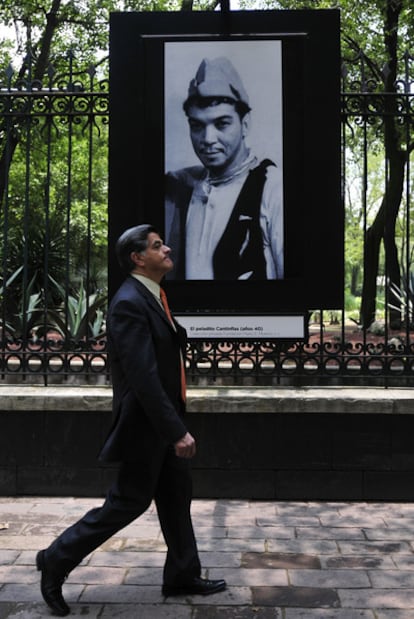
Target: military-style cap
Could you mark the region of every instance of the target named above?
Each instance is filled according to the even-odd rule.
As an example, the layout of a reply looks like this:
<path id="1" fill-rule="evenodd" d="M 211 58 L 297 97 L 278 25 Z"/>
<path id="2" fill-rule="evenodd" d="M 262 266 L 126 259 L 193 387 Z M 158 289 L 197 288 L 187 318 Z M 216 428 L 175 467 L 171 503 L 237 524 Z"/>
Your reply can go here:
<path id="1" fill-rule="evenodd" d="M 207 97 L 229 97 L 237 101 L 243 102 L 249 106 L 249 99 L 240 77 L 238 73 L 230 61 L 225 57 L 219 57 L 214 59 L 203 59 L 197 71 L 195 78 L 190 81 L 188 92 L 188 97 L 196 96 Z"/>

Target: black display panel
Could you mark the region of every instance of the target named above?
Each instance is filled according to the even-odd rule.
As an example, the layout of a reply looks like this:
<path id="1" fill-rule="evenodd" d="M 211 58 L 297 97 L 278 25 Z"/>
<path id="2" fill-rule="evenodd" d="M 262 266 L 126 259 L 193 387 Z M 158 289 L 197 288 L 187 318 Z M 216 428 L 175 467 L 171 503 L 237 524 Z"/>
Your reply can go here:
<path id="1" fill-rule="evenodd" d="M 110 27 L 109 277 L 111 294 L 123 279 L 114 260 L 113 243 L 126 228 L 142 223 L 152 223 L 174 250 L 173 261 L 187 265 L 164 282 L 172 308 L 177 312 L 266 313 L 274 314 L 303 312 L 312 308 L 340 308 L 343 304 L 343 208 L 341 191 L 339 10 L 309 10 L 301 11 L 259 11 L 168 13 L 112 13 Z M 182 108 L 192 91 L 190 85 L 194 79 L 211 94 L 216 82 L 236 84 L 236 98 L 249 101 L 249 120 L 241 119 L 241 131 L 247 131 L 249 157 L 265 163 L 265 180 L 256 180 L 249 192 L 245 190 L 243 207 L 231 226 L 232 208 L 238 197 L 226 183 L 208 188 L 216 197 L 216 203 L 204 197 L 203 169 L 221 156 L 220 146 L 197 146 L 197 130 L 219 124 L 216 118 L 206 121 L 207 115 L 189 116 Z M 254 233 L 238 230 L 245 220 L 256 220 L 262 229 L 268 224 L 267 254 L 263 264 L 254 258 L 239 270 L 232 266 Z M 209 208 L 217 208 L 225 223 L 214 232 L 215 220 L 211 213 L 200 215 L 205 199 Z M 214 247 L 210 260 L 197 262 L 197 248 L 212 243 Z M 181 195 L 182 178 L 191 175 L 191 192 Z M 185 213 L 179 228 L 175 224 L 175 212 Z M 220 62 L 223 58 L 230 62 L 222 78 Z M 170 178 L 180 183 L 170 191 Z M 182 235 L 175 245 L 174 230 Z M 185 261 L 178 257 L 185 247 Z M 231 140 L 222 148 L 232 149 Z"/>

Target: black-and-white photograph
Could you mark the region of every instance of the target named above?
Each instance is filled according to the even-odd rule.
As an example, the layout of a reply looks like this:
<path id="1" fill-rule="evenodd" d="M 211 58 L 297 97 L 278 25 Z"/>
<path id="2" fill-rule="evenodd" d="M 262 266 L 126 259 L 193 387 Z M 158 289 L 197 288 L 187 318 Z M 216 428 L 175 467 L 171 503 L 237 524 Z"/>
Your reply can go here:
<path id="1" fill-rule="evenodd" d="M 171 249 L 175 267 L 168 277 L 177 280 L 275 280 L 284 278 L 283 124 L 282 101 L 282 44 L 280 40 L 241 40 L 235 41 L 213 41 L 169 42 L 164 43 L 165 175 L 165 239 Z"/>

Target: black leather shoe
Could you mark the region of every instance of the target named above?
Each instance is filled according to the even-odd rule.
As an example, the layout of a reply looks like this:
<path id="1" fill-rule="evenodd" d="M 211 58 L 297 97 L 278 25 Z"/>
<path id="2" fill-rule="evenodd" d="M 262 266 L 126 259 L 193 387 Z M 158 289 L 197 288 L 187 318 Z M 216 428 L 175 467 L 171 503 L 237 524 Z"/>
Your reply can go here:
<path id="1" fill-rule="evenodd" d="M 168 585 L 164 584 L 162 588 L 162 594 L 166 597 L 197 594 L 202 595 L 208 595 L 220 592 L 226 589 L 226 583 L 223 579 L 217 580 L 211 580 L 197 577 L 187 583 L 179 585 Z"/>
<path id="2" fill-rule="evenodd" d="M 41 571 L 41 593 L 45 602 L 56 616 L 66 616 L 71 612 L 63 597 L 62 592 L 62 585 L 66 577 L 53 573 L 52 569 L 48 571 L 45 561 L 43 549 L 37 553 L 36 559 L 36 563 L 38 571 Z"/>

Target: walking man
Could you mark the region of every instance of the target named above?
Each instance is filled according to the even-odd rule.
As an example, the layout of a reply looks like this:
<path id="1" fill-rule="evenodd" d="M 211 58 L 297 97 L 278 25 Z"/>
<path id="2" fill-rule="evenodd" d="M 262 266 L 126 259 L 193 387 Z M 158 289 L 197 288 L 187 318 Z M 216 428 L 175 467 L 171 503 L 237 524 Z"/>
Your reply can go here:
<path id="1" fill-rule="evenodd" d="M 107 321 L 108 352 L 111 364 L 114 420 L 100 455 L 102 462 L 120 461 L 117 479 L 109 490 L 103 505 L 88 512 L 77 522 L 66 530 L 46 549 L 39 551 L 36 558 L 37 569 L 41 571 L 41 591 L 44 599 L 55 615 L 64 616 L 71 612 L 61 593 L 64 579 L 89 553 L 144 512 L 154 499 L 168 551 L 164 567 L 162 592 L 165 597 L 192 593 L 206 595 L 223 591 L 226 587 L 225 580 L 208 580 L 200 577 L 201 569 L 190 513 L 192 487 L 189 462 L 196 452 L 195 440 L 187 430 L 183 418 L 185 407 L 185 376 L 183 370 L 186 336 L 185 331 L 170 314 L 160 282 L 173 267 L 170 251 L 154 228 L 146 223 L 126 230 L 116 243 L 117 258 L 127 277 L 115 295 L 109 307 Z"/>

